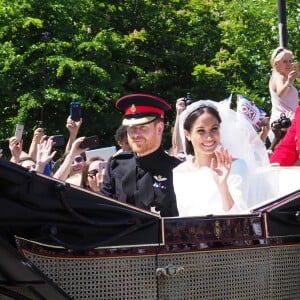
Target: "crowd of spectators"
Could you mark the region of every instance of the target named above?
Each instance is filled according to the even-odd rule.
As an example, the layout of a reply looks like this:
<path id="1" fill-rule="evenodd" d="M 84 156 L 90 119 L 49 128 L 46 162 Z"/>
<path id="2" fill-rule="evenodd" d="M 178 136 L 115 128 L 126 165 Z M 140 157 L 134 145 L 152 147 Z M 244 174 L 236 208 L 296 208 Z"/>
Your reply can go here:
<path id="1" fill-rule="evenodd" d="M 119 150 L 107 160 L 97 155 L 86 160 L 85 152 L 91 149 L 85 145 L 86 136 L 77 137 L 83 122 L 82 118 L 74 121 L 70 115 L 65 122 L 69 136 L 62 155 L 57 159 L 57 147 L 59 140 L 54 136 L 46 136 L 42 127 L 35 129 L 28 151 L 23 148 L 23 140 L 14 135 L 9 139 L 10 161 L 32 171 L 44 174 L 95 193 L 99 193 L 131 205 L 167 216 L 178 216 L 177 202 L 180 197 L 181 216 L 196 214 L 239 212 L 247 206 L 247 200 L 243 197 L 249 183 L 249 168 L 253 170 L 257 167 L 266 166 L 266 162 L 249 163 L 235 150 L 241 147 L 242 141 L 237 139 L 233 148 L 231 143 L 228 148 L 222 139 L 225 134 L 234 136 L 239 131 L 224 134 L 224 125 L 230 127 L 227 119 L 223 119 L 223 108 L 210 102 L 187 103 L 185 97 L 176 100 L 176 116 L 172 136 L 172 146 L 167 152 L 163 147 L 164 113 L 172 107 L 164 100 L 156 96 L 144 94 L 131 94 L 123 97 L 116 102 L 116 107 L 124 113 L 123 123 L 117 128 L 114 138 Z M 271 162 L 283 165 L 297 165 L 299 159 L 297 139 L 300 141 L 296 127 L 300 114 L 295 114 L 298 104 L 298 93 L 293 85 L 299 74 L 299 72 L 293 63 L 293 52 L 283 48 L 276 48 L 271 56 L 272 74 L 269 84 L 272 106 L 271 115 L 264 118 L 260 131 L 255 133 L 260 142 L 254 151 L 255 157 L 263 157 L 268 150 L 267 159 L 271 154 Z M 204 191 L 204 186 L 212 191 L 213 197 L 217 202 L 207 210 L 197 203 L 199 196 Z M 279 146 L 290 126 L 283 125 L 283 115 L 292 122 L 293 133 L 288 134 L 289 141 L 285 140 L 285 146 Z M 293 155 L 293 161 L 286 164 L 282 155 L 276 153 L 277 149 Z M 183 195 L 188 195 L 193 201 L 187 209 Z M 194 183 L 183 183 L 192 178 Z M 207 190 L 206 195 L 202 195 L 203 200 L 209 193 Z M 4 153 L 0 148 L 0 158 Z M 242 147 L 248 146 L 247 141 Z M 253 147 L 253 141 L 248 145 Z M 197 191 L 199 181 L 199 194 Z M 239 126 L 244 122 L 239 121 Z M 293 146 L 290 140 L 294 141 Z"/>

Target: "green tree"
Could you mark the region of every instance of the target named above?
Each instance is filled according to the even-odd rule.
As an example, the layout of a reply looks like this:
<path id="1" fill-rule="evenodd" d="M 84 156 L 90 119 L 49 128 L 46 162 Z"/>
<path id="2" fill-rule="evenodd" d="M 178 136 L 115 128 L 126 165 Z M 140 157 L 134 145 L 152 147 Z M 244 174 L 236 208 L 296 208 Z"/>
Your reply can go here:
<path id="1" fill-rule="evenodd" d="M 0 0 L 0 123 L 1 129 L 0 140 L 3 141 L 12 135 L 14 126 L 18 121 L 25 124 L 25 139 L 28 145 L 34 128 L 39 120 L 43 119 L 48 134 L 66 133 L 64 126 L 69 112 L 69 103 L 73 100 L 82 102 L 84 122 L 79 135 L 99 134 L 102 146 L 112 145 L 114 133 L 121 120 L 121 113 L 115 109 L 115 100 L 126 93 L 144 92 L 159 95 L 174 105 L 177 98 L 191 92 L 194 99 L 207 99 L 220 100 L 232 93 L 240 93 L 253 100 L 268 112 L 270 105 L 267 84 L 271 71 L 269 60 L 272 50 L 278 46 L 278 33 L 276 1 L 256 0 L 233 1 L 189 0 L 162 0 L 158 1 L 142 0 L 115 1 L 81 0 L 50 1 L 24 0 L 11 1 Z M 289 0 L 287 4 L 290 47 L 299 59 L 299 3 L 295 0 Z M 168 124 L 173 124 L 174 111 L 167 115 Z M 170 146 L 170 140 L 167 135 L 166 146 Z"/>

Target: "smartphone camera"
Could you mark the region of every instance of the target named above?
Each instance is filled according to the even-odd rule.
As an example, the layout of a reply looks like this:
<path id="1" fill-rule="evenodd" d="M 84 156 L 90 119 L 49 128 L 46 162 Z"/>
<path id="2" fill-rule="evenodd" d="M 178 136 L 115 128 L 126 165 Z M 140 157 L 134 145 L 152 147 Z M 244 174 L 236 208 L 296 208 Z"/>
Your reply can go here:
<path id="1" fill-rule="evenodd" d="M 47 139 L 51 137 L 54 143 L 54 145 L 52 146 L 57 147 L 63 147 L 65 144 L 65 139 L 63 135 L 53 135 L 55 136 L 51 136 L 47 137 Z"/>
<path id="2" fill-rule="evenodd" d="M 187 93 L 186 97 L 184 97 L 184 101 L 186 106 L 187 106 L 193 103 L 193 99 L 192 98 L 191 93 Z"/>
<path id="3" fill-rule="evenodd" d="M 70 115 L 72 120 L 76 122 L 79 121 L 80 121 L 81 115 L 81 106 L 80 102 L 71 102 L 70 107 Z"/>
<path id="4" fill-rule="evenodd" d="M 16 127 L 15 132 L 15 136 L 19 142 L 20 140 L 21 142 L 22 138 L 24 129 L 24 125 L 20 124 L 17 124 Z"/>
<path id="5" fill-rule="evenodd" d="M 42 121 L 38 121 L 37 124 L 37 128 L 44 128 L 44 122 Z"/>
<path id="6" fill-rule="evenodd" d="M 91 149 L 97 147 L 99 144 L 99 139 L 97 135 L 95 135 L 93 136 L 87 137 L 83 140 L 79 146 L 82 149 L 88 148 Z"/>

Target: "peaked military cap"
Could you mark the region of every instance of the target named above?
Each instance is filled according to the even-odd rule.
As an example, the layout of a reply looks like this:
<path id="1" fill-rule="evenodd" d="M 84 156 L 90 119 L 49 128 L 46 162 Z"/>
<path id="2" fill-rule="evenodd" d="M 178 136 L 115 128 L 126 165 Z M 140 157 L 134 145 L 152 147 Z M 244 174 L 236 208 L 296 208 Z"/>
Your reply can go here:
<path id="1" fill-rule="evenodd" d="M 164 119 L 165 111 L 171 110 L 171 106 L 164 100 L 156 96 L 151 95 L 147 94 L 131 94 L 122 97 L 116 101 L 116 106 L 117 108 L 124 112 L 124 116 L 122 124 L 126 126 L 132 126 L 146 124 L 151 122 L 158 118 Z"/>

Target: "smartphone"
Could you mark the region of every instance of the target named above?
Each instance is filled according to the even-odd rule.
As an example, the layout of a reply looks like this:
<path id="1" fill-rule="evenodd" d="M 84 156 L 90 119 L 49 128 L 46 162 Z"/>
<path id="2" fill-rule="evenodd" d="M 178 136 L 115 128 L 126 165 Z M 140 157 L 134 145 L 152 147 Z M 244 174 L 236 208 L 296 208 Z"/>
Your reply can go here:
<path id="1" fill-rule="evenodd" d="M 41 128 L 44 129 L 44 122 L 42 121 L 38 121 L 37 124 L 37 128 Z"/>
<path id="2" fill-rule="evenodd" d="M 20 124 L 17 124 L 16 127 L 15 132 L 15 136 L 19 142 L 20 141 L 22 140 L 22 137 L 24 129 L 24 125 Z"/>
<path id="3" fill-rule="evenodd" d="M 48 136 L 44 139 L 47 140 L 51 137 L 52 137 L 53 140 L 55 144 L 52 146 L 57 147 L 61 147 L 65 145 L 65 139 L 63 135 L 54 135 L 52 136 Z"/>
<path id="4" fill-rule="evenodd" d="M 54 143 L 55 141 L 54 147 L 61 147 L 65 145 L 65 139 L 63 135 L 54 135 L 53 138 Z"/>
<path id="5" fill-rule="evenodd" d="M 97 135 L 95 135 L 93 136 L 87 137 L 83 140 L 79 146 L 82 149 L 88 148 L 91 149 L 96 147 L 99 146 L 99 139 Z"/>
<path id="6" fill-rule="evenodd" d="M 71 102 L 70 105 L 70 115 L 72 120 L 76 122 L 79 121 L 80 121 L 81 115 L 81 106 L 80 102 Z"/>

